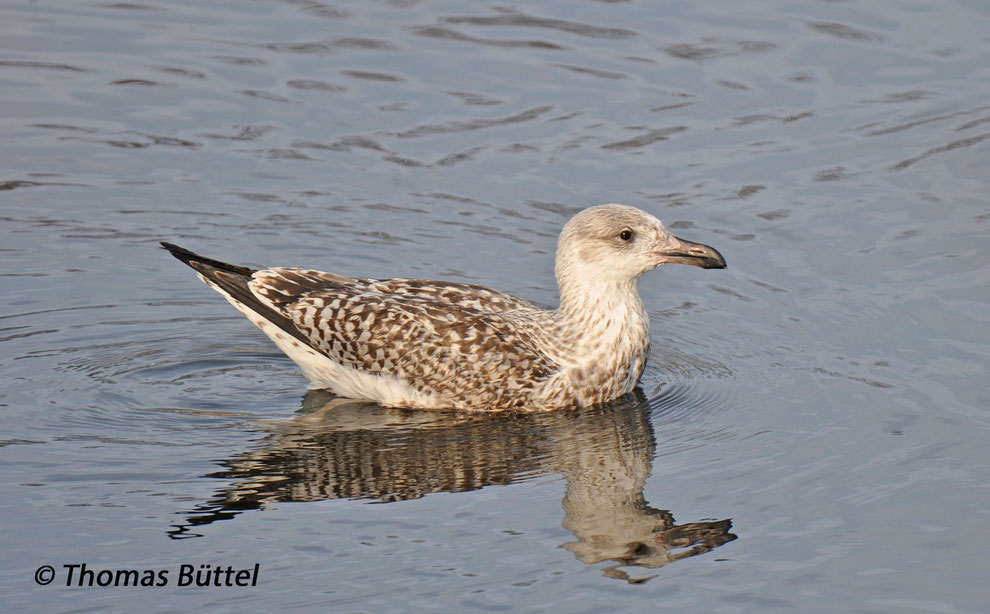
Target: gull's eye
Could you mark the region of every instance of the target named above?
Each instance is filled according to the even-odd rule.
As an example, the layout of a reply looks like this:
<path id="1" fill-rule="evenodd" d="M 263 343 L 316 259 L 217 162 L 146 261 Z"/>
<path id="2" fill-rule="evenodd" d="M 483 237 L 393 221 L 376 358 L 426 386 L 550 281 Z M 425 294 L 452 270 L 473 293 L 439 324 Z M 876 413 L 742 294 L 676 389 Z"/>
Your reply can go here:
<path id="1" fill-rule="evenodd" d="M 630 241 L 633 236 L 633 232 L 629 229 L 623 229 L 619 234 L 619 238 L 625 241 Z"/>

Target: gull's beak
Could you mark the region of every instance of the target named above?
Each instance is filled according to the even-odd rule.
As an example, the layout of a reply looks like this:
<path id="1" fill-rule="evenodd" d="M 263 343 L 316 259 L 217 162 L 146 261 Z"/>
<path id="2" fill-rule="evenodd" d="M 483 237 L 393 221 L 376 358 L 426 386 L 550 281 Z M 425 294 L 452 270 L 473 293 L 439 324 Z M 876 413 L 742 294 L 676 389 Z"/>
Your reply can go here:
<path id="1" fill-rule="evenodd" d="M 670 235 L 670 241 L 655 253 L 660 259 L 660 263 L 678 263 L 696 266 L 706 269 L 723 269 L 727 266 L 724 258 L 714 247 L 681 239 Z"/>

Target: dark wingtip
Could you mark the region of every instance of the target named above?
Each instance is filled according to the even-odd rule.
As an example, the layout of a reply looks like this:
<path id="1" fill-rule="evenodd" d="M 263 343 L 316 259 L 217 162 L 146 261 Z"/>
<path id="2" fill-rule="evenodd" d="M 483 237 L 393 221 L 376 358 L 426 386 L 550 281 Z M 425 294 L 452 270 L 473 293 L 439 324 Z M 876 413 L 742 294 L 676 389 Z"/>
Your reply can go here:
<path id="1" fill-rule="evenodd" d="M 204 265 L 222 271 L 249 276 L 255 272 L 255 269 L 231 264 L 201 256 L 189 250 L 165 241 L 158 242 L 162 248 L 168 250 L 174 257 L 198 271 L 202 272 L 201 267 L 195 265 Z"/>
<path id="2" fill-rule="evenodd" d="M 175 257 L 195 270 L 216 289 L 233 300 L 252 310 L 306 345 L 311 345 L 311 340 L 293 324 L 289 318 L 259 301 L 247 286 L 257 269 L 239 266 L 204 257 L 184 248 L 168 242 L 160 241 L 161 247 L 167 250 Z"/>
<path id="3" fill-rule="evenodd" d="M 176 258 L 188 264 L 189 260 L 196 258 L 196 254 L 186 249 L 171 243 L 164 241 L 160 241 L 159 244 L 162 248 L 167 250 Z"/>

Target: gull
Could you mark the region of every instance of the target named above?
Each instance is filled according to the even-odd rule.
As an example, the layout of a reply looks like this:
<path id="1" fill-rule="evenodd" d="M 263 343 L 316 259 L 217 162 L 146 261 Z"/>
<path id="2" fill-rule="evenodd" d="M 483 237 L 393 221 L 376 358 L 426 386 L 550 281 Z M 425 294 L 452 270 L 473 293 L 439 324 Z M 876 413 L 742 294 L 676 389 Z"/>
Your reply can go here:
<path id="1" fill-rule="evenodd" d="M 564 226 L 557 243 L 555 274 L 559 289 L 559 307 L 548 311 L 526 300 L 480 285 L 431 280 L 350 278 L 333 273 L 297 268 L 253 269 L 203 257 L 168 242 L 160 245 L 197 272 L 200 279 L 226 298 L 300 367 L 312 387 L 327 389 L 344 398 L 370 400 L 387 407 L 487 411 L 542 411 L 592 406 L 626 395 L 636 387 L 645 367 L 650 347 L 649 319 L 636 287 L 641 275 L 666 263 L 683 263 L 707 269 L 725 269 L 726 261 L 714 247 L 674 237 L 654 215 L 628 205 L 606 204 L 581 210 Z"/>

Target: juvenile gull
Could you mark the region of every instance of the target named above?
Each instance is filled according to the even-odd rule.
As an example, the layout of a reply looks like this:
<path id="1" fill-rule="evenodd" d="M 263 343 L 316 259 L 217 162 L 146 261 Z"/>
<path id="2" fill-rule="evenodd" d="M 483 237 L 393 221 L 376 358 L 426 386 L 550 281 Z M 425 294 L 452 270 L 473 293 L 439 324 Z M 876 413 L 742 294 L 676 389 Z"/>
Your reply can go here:
<path id="1" fill-rule="evenodd" d="M 314 388 L 326 388 L 343 397 L 372 400 L 384 406 L 492 411 L 510 409 L 538 411 L 599 404 L 633 391 L 644 369 L 650 346 L 649 320 L 636 288 L 639 276 L 667 262 L 725 269 L 725 260 L 715 248 L 675 237 L 652 215 L 630 206 L 607 204 L 582 210 L 566 224 L 558 240 L 555 269 L 561 301 L 557 310 L 543 310 L 529 302 L 483 286 L 451 282 L 404 279 L 355 279 L 320 271 L 290 268 L 250 269 L 203 257 L 164 241 L 161 245 L 198 272 L 200 279 L 222 294 L 299 366 Z"/>

